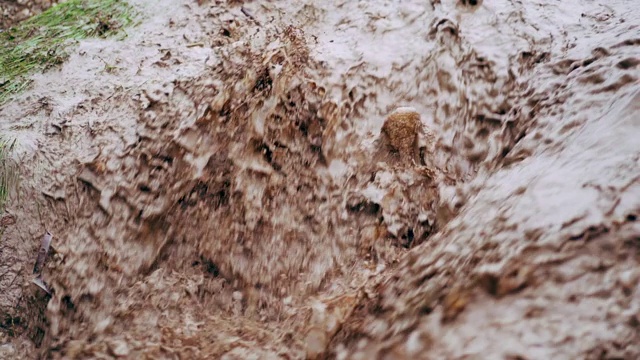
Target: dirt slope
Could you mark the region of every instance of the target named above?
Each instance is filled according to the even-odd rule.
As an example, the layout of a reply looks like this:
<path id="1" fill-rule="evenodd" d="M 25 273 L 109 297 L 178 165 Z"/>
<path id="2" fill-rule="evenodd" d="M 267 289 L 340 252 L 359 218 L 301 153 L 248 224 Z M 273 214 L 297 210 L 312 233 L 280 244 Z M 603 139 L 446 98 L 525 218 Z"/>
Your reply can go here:
<path id="1" fill-rule="evenodd" d="M 35 76 L 34 88 L 0 109 L 0 131 L 16 137 L 21 146 L 16 154 L 24 165 L 23 184 L 8 208 L 18 222 L 5 230 L 0 245 L 0 312 L 4 314 L 0 357 L 101 358 L 294 358 L 317 357 L 348 359 L 457 358 L 510 359 L 637 358 L 640 354 L 640 226 L 636 221 L 640 208 L 640 88 L 639 84 L 640 12 L 626 2 L 523 2 L 502 0 L 477 4 L 449 1 L 230 2 L 132 1 L 145 17 L 125 41 L 84 40 L 63 68 Z M 28 282 L 43 231 L 53 233 L 55 251 L 44 277 L 55 293 L 50 300 Z"/>
<path id="2" fill-rule="evenodd" d="M 34 15 L 41 13 L 50 7 L 60 2 L 61 1 L 51 0 L 0 0 L 0 31 L 9 28 L 15 24 Z"/>

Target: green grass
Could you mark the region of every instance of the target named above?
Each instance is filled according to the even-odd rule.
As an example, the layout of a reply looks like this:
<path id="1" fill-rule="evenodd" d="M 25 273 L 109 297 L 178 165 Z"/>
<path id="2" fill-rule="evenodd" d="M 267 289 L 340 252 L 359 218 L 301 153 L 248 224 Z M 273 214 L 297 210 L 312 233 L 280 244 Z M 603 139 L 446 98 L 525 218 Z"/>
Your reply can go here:
<path id="1" fill-rule="evenodd" d="M 36 71 L 43 71 L 51 67 L 62 63 L 67 56 L 65 48 L 75 40 L 91 37 L 102 37 L 120 33 L 122 28 L 132 23 L 134 15 L 132 7 L 123 0 L 69 0 L 18 24 L 9 30 L 0 33 L 0 105 L 4 104 L 11 95 L 18 93 L 27 88 L 30 82 L 28 75 Z"/>
<path id="2" fill-rule="evenodd" d="M 15 142 L 10 142 L 0 139 L 0 215 L 3 210 L 4 212 L 4 207 L 11 191 L 17 183 L 18 176 L 15 164 L 8 157 L 9 152 L 11 151 Z"/>

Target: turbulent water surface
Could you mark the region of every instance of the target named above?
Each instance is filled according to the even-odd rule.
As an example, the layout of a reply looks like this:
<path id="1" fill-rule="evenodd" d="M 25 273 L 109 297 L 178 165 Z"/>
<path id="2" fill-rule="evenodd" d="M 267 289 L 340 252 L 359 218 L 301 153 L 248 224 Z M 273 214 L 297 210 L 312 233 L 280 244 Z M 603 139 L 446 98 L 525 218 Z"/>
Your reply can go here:
<path id="1" fill-rule="evenodd" d="M 8 210 L 18 221 L 5 229 L 0 245 L 0 357 L 98 358 L 164 358 L 513 359 L 640 358 L 640 174 L 640 10 L 630 1 L 415 1 L 157 1 L 135 1 L 143 19 L 124 41 L 84 40 L 61 68 L 35 75 L 33 88 L 0 109 L 2 132 L 18 139 L 17 157 L 23 166 L 22 183 Z M 43 276 L 53 293 L 50 297 L 29 282 L 41 238 L 46 230 L 53 234 L 53 250 Z"/>

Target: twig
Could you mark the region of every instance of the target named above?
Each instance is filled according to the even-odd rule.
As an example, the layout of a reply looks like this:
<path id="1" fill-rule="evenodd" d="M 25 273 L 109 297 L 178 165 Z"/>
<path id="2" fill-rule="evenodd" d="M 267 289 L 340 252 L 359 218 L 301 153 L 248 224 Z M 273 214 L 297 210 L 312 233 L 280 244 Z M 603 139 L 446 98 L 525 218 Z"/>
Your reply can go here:
<path id="1" fill-rule="evenodd" d="M 249 12 L 249 10 L 244 7 L 241 7 L 241 11 L 244 15 L 248 17 L 253 21 L 257 24 L 255 25 L 261 26 L 260 22 Z"/>
<path id="2" fill-rule="evenodd" d="M 52 235 L 47 231 L 44 236 L 42 240 L 41 245 L 34 268 L 33 273 L 36 274 L 40 274 L 49 251 L 50 243 L 51 245 Z"/>

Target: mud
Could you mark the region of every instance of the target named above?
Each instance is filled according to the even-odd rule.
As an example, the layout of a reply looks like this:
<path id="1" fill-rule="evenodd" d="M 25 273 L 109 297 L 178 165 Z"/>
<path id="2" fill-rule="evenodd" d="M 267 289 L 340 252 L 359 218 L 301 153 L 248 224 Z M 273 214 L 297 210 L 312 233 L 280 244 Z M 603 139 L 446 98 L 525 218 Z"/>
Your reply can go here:
<path id="1" fill-rule="evenodd" d="M 2 0 L 0 3 L 0 30 L 7 29 L 21 21 L 38 14 L 44 11 L 54 5 L 62 1 L 40 0 L 27 1 L 21 0 Z"/>
<path id="2" fill-rule="evenodd" d="M 16 223 L 6 227 L 0 244 L 1 334 L 0 356 L 164 358 L 633 358 L 640 356 L 639 250 L 640 172 L 638 57 L 640 14 L 623 1 L 546 3 L 442 1 L 364 2 L 201 3 L 186 1 L 132 2 L 146 16 L 124 41 L 84 40 L 62 68 L 35 76 L 33 89 L 1 108 L 2 132 L 16 137 L 21 146 L 14 156 L 24 164 L 21 187 L 7 210 Z M 42 276 L 54 293 L 49 298 L 28 282 L 44 230 L 53 233 L 53 253 Z"/>

